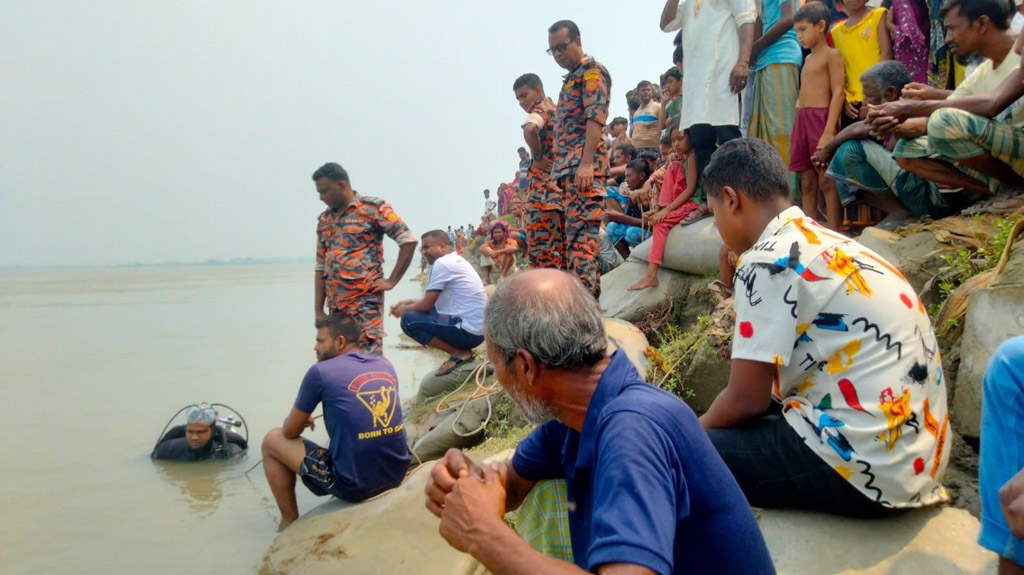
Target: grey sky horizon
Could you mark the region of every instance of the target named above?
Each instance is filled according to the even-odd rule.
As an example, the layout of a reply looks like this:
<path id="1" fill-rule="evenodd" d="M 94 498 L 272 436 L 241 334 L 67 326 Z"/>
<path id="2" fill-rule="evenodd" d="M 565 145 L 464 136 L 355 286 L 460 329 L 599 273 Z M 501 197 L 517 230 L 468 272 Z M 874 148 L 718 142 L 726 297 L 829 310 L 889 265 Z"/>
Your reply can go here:
<path id="1" fill-rule="evenodd" d="M 626 116 L 624 93 L 642 79 L 654 80 L 671 66 L 672 37 L 657 30 L 662 1 L 629 4 L 605 0 L 552 2 L 300 2 L 60 2 L 0 0 L 0 66 L 5 80 L 0 90 L 0 266 L 98 265 L 241 258 L 313 258 L 316 218 L 323 209 L 310 176 L 324 162 L 337 161 L 348 170 L 356 191 L 388 200 L 417 236 L 427 230 L 479 222 L 484 187 L 492 190 L 515 175 L 523 116 L 510 87 L 517 76 L 530 71 L 541 75 L 547 94 L 556 100 L 563 72 L 547 54 L 547 27 L 557 19 L 572 19 L 580 26 L 584 49 L 608 67 L 613 79 L 611 116 Z M 389 258 L 398 251 L 385 239 Z"/>

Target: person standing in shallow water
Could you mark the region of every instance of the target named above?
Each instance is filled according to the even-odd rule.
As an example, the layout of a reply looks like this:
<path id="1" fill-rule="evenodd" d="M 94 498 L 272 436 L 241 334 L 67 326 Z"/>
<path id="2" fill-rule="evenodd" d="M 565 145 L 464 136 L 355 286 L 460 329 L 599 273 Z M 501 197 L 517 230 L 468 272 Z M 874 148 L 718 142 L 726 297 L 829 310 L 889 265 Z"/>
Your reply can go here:
<path id="1" fill-rule="evenodd" d="M 359 322 L 362 334 L 360 345 L 368 354 L 382 355 L 384 293 L 396 286 L 410 265 L 417 242 L 407 225 L 383 199 L 359 195 L 352 187 L 347 173 L 338 163 L 327 163 L 312 174 L 319 197 L 329 207 L 318 217 L 315 277 L 315 317 L 320 318 L 340 310 Z M 383 239 L 385 234 L 392 238 L 400 247 L 397 261 L 389 278 L 383 278 Z"/>
<path id="2" fill-rule="evenodd" d="M 555 158 L 550 183 L 564 197 L 566 267 L 596 298 L 600 293 L 601 262 L 598 238 L 604 215 L 604 182 L 609 174 L 609 159 L 606 145 L 601 135 L 602 128 L 607 120 L 611 79 L 607 69 L 583 51 L 579 29 L 573 21 L 561 20 L 549 27 L 548 51 L 558 65 L 567 71 L 557 105 L 554 133 Z"/>

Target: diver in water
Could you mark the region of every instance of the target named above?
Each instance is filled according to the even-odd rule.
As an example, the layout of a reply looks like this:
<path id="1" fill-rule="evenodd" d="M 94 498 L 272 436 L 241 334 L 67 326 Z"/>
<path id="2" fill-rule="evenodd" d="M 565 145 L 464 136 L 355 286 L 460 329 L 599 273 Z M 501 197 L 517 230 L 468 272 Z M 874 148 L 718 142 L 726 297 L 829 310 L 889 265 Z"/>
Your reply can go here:
<path id="1" fill-rule="evenodd" d="M 211 459 L 226 459 L 242 454 L 246 448 L 246 441 L 236 434 L 226 430 L 218 425 L 218 413 L 215 408 L 206 404 L 200 404 L 187 407 L 187 425 L 174 427 L 163 436 L 152 452 L 151 457 L 155 459 L 185 461 L 195 461 Z"/>

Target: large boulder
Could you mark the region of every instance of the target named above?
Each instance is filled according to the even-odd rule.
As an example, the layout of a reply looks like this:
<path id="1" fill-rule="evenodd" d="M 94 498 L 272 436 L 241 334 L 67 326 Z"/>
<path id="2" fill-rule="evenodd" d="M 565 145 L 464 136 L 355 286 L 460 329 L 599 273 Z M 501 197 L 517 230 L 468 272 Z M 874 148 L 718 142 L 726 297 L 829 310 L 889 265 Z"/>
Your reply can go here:
<path id="1" fill-rule="evenodd" d="M 659 286 L 639 291 L 628 291 L 628 287 L 632 285 L 646 273 L 647 263 L 634 261 L 628 261 L 601 277 L 601 289 L 600 304 L 605 316 L 635 322 L 640 320 L 651 310 L 664 305 L 667 300 L 689 292 L 691 284 L 698 281 L 708 283 L 708 279 L 662 267 L 658 272 Z"/>
<path id="2" fill-rule="evenodd" d="M 952 399 L 951 419 L 954 429 L 967 436 L 979 438 L 982 400 L 983 378 L 992 354 L 1001 342 L 1024 333 L 1024 243 L 1014 247 L 1006 268 L 994 280 L 988 288 L 976 290 L 969 296 L 960 353 L 960 363 Z"/>
<path id="3" fill-rule="evenodd" d="M 282 532 L 273 543 L 264 558 L 261 573 L 269 575 L 333 575 L 339 573 L 350 575 L 408 574 L 425 575 L 461 575 L 474 572 L 479 564 L 475 559 L 452 548 L 440 537 L 437 530 L 438 520 L 424 508 L 424 490 L 432 465 L 424 465 L 406 479 L 399 488 L 372 501 L 354 504 L 332 499 L 309 512 Z"/>
<path id="4" fill-rule="evenodd" d="M 672 270 L 698 275 L 706 275 L 718 270 L 720 249 L 723 242 L 712 218 L 706 218 L 695 223 L 684 226 L 676 226 L 671 229 L 667 238 L 661 267 Z M 653 238 L 649 238 L 633 249 L 630 254 L 630 260 L 640 260 L 647 263 Z"/>
<path id="5" fill-rule="evenodd" d="M 980 528 L 979 521 L 963 510 L 951 507 L 909 512 L 899 517 L 881 520 L 857 520 L 799 511 L 761 510 L 759 523 L 779 575 L 996 575 L 997 557 L 974 543 Z"/>

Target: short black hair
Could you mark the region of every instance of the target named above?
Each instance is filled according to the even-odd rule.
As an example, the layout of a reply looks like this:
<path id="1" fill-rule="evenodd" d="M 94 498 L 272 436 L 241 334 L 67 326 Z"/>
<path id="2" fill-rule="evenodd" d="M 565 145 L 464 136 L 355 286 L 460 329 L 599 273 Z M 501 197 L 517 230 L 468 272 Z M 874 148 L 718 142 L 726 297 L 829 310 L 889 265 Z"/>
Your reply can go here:
<path id="1" fill-rule="evenodd" d="M 713 154 L 703 173 L 702 188 L 709 197 L 720 197 L 722 191 L 725 186 L 730 186 L 756 202 L 765 203 L 777 197 L 789 198 L 789 193 L 786 168 L 779 153 L 771 146 L 763 140 L 750 138 L 741 138 L 728 141 L 720 146 Z"/>
<path id="2" fill-rule="evenodd" d="M 665 71 L 663 78 L 674 78 L 678 80 L 682 80 L 682 75 L 680 71 L 674 66 Z"/>
<path id="3" fill-rule="evenodd" d="M 682 30 L 679 30 L 673 39 L 673 44 L 677 46 L 681 46 L 682 44 Z"/>
<path id="4" fill-rule="evenodd" d="M 674 49 L 673 56 L 673 63 L 677 65 L 683 61 L 683 49 L 681 45 L 676 45 Z"/>
<path id="5" fill-rule="evenodd" d="M 628 120 L 624 117 L 616 117 L 610 122 L 609 127 L 614 127 L 621 124 L 624 125 L 628 125 Z"/>
<path id="6" fill-rule="evenodd" d="M 334 181 L 341 181 L 350 182 L 347 172 L 339 163 L 329 162 L 320 167 L 313 173 L 312 178 L 315 181 L 323 178 L 327 178 Z"/>
<path id="7" fill-rule="evenodd" d="M 672 146 L 672 137 L 671 139 L 672 128 L 667 126 L 661 137 L 660 142 L 661 146 Z"/>
<path id="8" fill-rule="evenodd" d="M 939 14 L 941 18 L 945 18 L 946 14 L 954 7 L 958 8 L 959 13 L 964 16 L 972 23 L 981 17 L 986 16 L 999 30 L 1008 30 L 1010 18 L 1013 11 L 1013 5 L 1007 0 L 947 0 L 942 4 Z"/>
<path id="9" fill-rule="evenodd" d="M 577 25 L 572 20 L 559 20 L 550 26 L 548 30 L 549 34 L 553 34 L 564 28 L 568 30 L 569 40 L 573 41 L 580 37 L 580 31 Z"/>
<path id="10" fill-rule="evenodd" d="M 532 73 L 522 74 L 514 83 L 513 90 L 517 92 L 520 88 L 525 87 L 543 89 L 543 85 L 539 75 Z"/>
<path id="11" fill-rule="evenodd" d="M 523 153 L 527 152 L 526 148 L 524 147 L 519 147 L 517 150 L 517 152 L 523 152 Z"/>
<path id="12" fill-rule="evenodd" d="M 438 229 L 427 232 L 421 235 L 421 241 L 429 238 L 434 240 L 441 244 L 447 245 L 451 245 L 450 239 L 445 231 Z"/>
<path id="13" fill-rule="evenodd" d="M 796 11 L 793 17 L 793 22 L 805 21 L 815 25 L 819 22 L 824 21 L 827 29 L 831 22 L 831 11 L 827 5 L 819 1 L 811 1 L 806 3 Z"/>
<path id="14" fill-rule="evenodd" d="M 622 144 L 616 148 L 616 151 L 622 154 L 623 156 L 632 160 L 637 158 L 638 152 L 636 148 L 631 144 Z"/>
<path id="15" fill-rule="evenodd" d="M 636 90 L 638 91 L 642 88 L 647 87 L 651 87 L 653 84 L 649 81 L 645 80 L 641 80 L 637 85 Z"/>
<path id="16" fill-rule="evenodd" d="M 640 99 L 634 96 L 627 99 L 627 107 L 631 110 L 638 110 L 641 104 Z"/>
<path id="17" fill-rule="evenodd" d="M 645 182 L 651 175 L 651 168 L 649 163 L 643 159 L 639 158 L 630 161 L 627 165 L 627 169 L 636 172 L 642 172 L 644 176 Z"/>
<path id="18" fill-rule="evenodd" d="M 326 328 L 332 337 L 342 336 L 350 343 L 358 343 L 362 334 L 360 326 L 353 318 L 342 312 L 334 312 L 329 315 L 315 319 L 315 326 L 318 330 L 322 328 Z"/>

